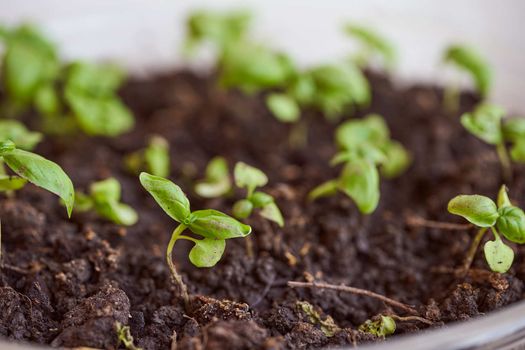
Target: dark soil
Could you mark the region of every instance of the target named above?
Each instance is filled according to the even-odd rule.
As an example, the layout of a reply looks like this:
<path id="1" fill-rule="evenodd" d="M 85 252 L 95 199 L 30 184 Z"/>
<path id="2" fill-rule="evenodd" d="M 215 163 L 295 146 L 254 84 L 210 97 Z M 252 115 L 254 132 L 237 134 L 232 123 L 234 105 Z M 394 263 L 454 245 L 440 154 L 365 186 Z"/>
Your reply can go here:
<path id="1" fill-rule="evenodd" d="M 135 207 L 141 219 L 134 227 L 125 228 L 110 224 L 92 214 L 75 214 L 70 221 L 54 195 L 29 185 L 13 197 L 0 199 L 4 266 L 0 274 L 0 334 L 6 339 L 70 347 L 116 348 L 115 322 L 130 326 L 136 345 L 146 349 L 248 349 L 313 348 L 354 344 L 380 340 L 356 330 L 362 322 L 380 313 L 402 313 L 374 299 L 326 290 L 291 289 L 285 285 L 288 280 L 316 280 L 368 289 L 413 306 L 436 327 L 452 321 L 468 319 L 523 299 L 525 275 L 525 248 L 516 246 L 517 258 L 511 270 L 505 275 L 489 273 L 481 252 L 477 254 L 473 270 L 463 279 L 443 271 L 460 266 L 474 230 L 447 231 L 407 225 L 407 219 L 415 217 L 451 222 L 462 222 L 447 213 L 446 203 L 458 193 L 479 193 L 494 197 L 502 181 L 495 150 L 468 134 L 459 124 L 458 115 L 449 115 L 441 109 L 441 90 L 431 86 L 397 87 L 384 77 L 370 74 L 374 95 L 372 107 L 358 113 L 378 112 L 388 120 L 394 138 L 400 141 L 413 153 L 414 163 L 407 173 L 395 180 L 382 180 L 380 208 L 371 216 L 361 216 L 350 199 L 340 195 L 310 203 L 304 199 L 310 188 L 338 174 L 328 163 L 335 150 L 332 138 L 335 126 L 311 111 L 304 114 L 309 130 L 308 147 L 294 150 L 288 143 L 291 126 L 278 123 L 264 107 L 263 98 L 219 90 L 211 77 L 199 77 L 185 71 L 128 83 L 121 93 L 136 114 L 137 124 L 133 132 L 114 139 L 90 138 L 82 136 L 44 141 L 36 151 L 61 164 L 80 190 L 94 181 L 115 175 L 123 184 L 123 201 Z M 241 160 L 265 170 L 271 181 L 265 189 L 277 199 L 287 222 L 283 230 L 255 215 L 247 221 L 253 228 L 251 253 L 245 239 L 228 240 L 225 256 L 214 269 L 196 269 L 187 260 L 188 243 L 177 243 L 174 259 L 195 300 L 186 314 L 171 282 L 164 255 L 166 244 L 175 225 L 139 184 L 138 177 L 125 172 L 121 157 L 144 146 L 152 133 L 164 135 L 171 143 L 172 169 L 171 178 L 187 192 L 194 209 L 213 208 L 229 212 L 235 198 L 203 200 L 192 193 L 193 182 L 202 176 L 207 162 L 215 155 L 225 156 L 231 165 Z M 308 301 L 323 318 L 331 316 L 337 326 L 329 333 L 297 303 Z M 525 204 L 524 198 L 515 196 L 525 192 L 525 171 L 515 167 L 514 181 L 508 184 L 517 203 Z M 398 322 L 397 335 L 429 327 L 418 322 Z M 473 95 L 462 95 L 462 110 L 471 109 L 477 101 Z"/>

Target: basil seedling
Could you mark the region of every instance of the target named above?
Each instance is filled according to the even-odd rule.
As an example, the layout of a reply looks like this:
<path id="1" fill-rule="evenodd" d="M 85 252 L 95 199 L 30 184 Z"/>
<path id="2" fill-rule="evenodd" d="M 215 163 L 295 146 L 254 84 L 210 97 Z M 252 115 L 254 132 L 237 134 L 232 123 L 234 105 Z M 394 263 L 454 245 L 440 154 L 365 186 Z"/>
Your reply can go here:
<path id="1" fill-rule="evenodd" d="M 131 173 L 138 174 L 142 171 L 145 170 L 156 176 L 166 177 L 169 176 L 170 170 L 170 165 L 169 144 L 167 140 L 161 136 L 155 135 L 150 138 L 148 146 L 145 149 L 134 152 L 128 155 L 123 159 L 126 167 Z"/>
<path id="2" fill-rule="evenodd" d="M 213 198 L 220 197 L 230 192 L 232 186 L 229 173 L 228 164 L 224 158 L 219 156 L 212 159 L 207 165 L 205 173 L 205 178 L 197 183 L 195 187 L 195 192 L 200 196 L 206 198 Z"/>
<path id="3" fill-rule="evenodd" d="M 268 181 L 267 177 L 262 171 L 243 162 L 239 162 L 235 165 L 234 174 L 235 183 L 237 187 L 245 189 L 247 193 L 245 198 L 240 200 L 235 203 L 232 210 L 234 216 L 240 219 L 244 219 L 250 216 L 254 209 L 261 209 L 260 214 L 263 217 L 278 224 L 280 227 L 284 227 L 284 220 L 282 215 L 272 196 L 261 191 L 255 191 L 257 187 L 262 187 L 266 185 Z"/>
<path id="4" fill-rule="evenodd" d="M 204 42 L 209 42 L 215 45 L 220 52 L 224 51 L 226 47 L 245 38 L 251 19 L 251 14 L 242 11 L 236 12 L 223 13 L 208 11 L 196 11 L 187 19 L 187 35 L 185 44 L 187 51 L 192 52 L 196 46 Z"/>
<path id="5" fill-rule="evenodd" d="M 501 164 L 505 179 L 511 179 L 512 173 L 511 159 L 517 162 L 525 162 L 525 120 L 522 118 L 517 118 L 506 120 L 502 119 L 506 112 L 501 107 L 489 104 L 479 104 L 473 112 L 466 113 L 461 116 L 461 124 L 471 133 L 487 143 L 496 146 L 496 150 Z M 512 144 L 510 159 L 506 146 L 507 142 Z"/>
<path id="6" fill-rule="evenodd" d="M 478 234 L 474 240 L 475 247 L 470 251 L 475 255 L 477 245 L 489 229 L 492 233 L 495 239 L 485 243 L 484 250 L 486 260 L 491 270 L 496 272 L 505 273 L 510 269 L 514 259 L 514 253 L 512 249 L 506 245 L 500 235 L 504 237 L 509 241 L 521 244 L 525 243 L 525 215 L 522 209 L 513 205 L 509 200 L 506 187 L 502 186 L 498 195 L 497 204 L 489 198 L 481 195 L 459 195 L 452 199 L 448 204 L 448 211 L 453 214 L 461 216 L 479 228 Z"/>
<path id="7" fill-rule="evenodd" d="M 457 45 L 452 45 L 447 48 L 443 56 L 443 63 L 450 64 L 467 73 L 473 81 L 477 92 L 482 98 L 486 98 L 490 91 L 492 80 L 492 73 L 489 65 L 476 50 L 470 47 Z M 459 91 L 457 86 L 450 86 L 445 89 L 444 98 L 445 107 L 454 112 L 459 108 Z"/>
<path id="8" fill-rule="evenodd" d="M 34 153 L 18 149 L 12 141 L 7 140 L 0 142 L 0 156 L 4 164 L 19 176 L 11 176 L 4 174 L 0 175 L 0 191 L 7 191 L 17 190 L 25 185 L 26 180 L 57 195 L 64 201 L 67 211 L 69 217 L 74 206 L 74 188 L 71 180 L 59 165 L 42 157 Z"/>
<path id="9" fill-rule="evenodd" d="M 4 45 L 4 52 L 1 75 L 3 79 L 7 96 L 7 102 L 8 114 L 16 114 L 40 100 L 48 91 L 53 89 L 54 80 L 58 77 L 60 66 L 57 53 L 54 45 L 43 36 L 34 28 L 28 25 L 22 25 L 12 29 L 6 29 L 4 33 L 0 38 Z"/>
<path id="10" fill-rule="evenodd" d="M 17 147 L 24 150 L 29 151 L 33 150 L 38 143 L 42 140 L 43 136 L 41 133 L 29 131 L 21 122 L 14 120 L 0 120 L 0 140 L 10 140 L 15 143 Z"/>
<path id="11" fill-rule="evenodd" d="M 346 112 L 350 112 L 357 107 L 365 107 L 370 103 L 371 95 L 369 83 L 360 69 L 352 64 L 343 64 L 323 65 L 301 72 L 293 74 L 286 82 L 283 92 L 269 94 L 266 99 L 267 107 L 277 119 L 283 122 L 295 122 L 300 118 L 300 108 L 312 108 L 321 111 L 328 120 L 337 120 Z"/>
<path id="12" fill-rule="evenodd" d="M 369 64 L 372 58 L 376 55 L 380 57 L 385 65 L 390 68 L 394 65 L 396 58 L 396 53 L 393 45 L 385 38 L 378 33 L 369 28 L 352 23 L 348 23 L 344 28 L 345 33 L 349 36 L 357 40 L 361 46 L 360 50 L 353 60 L 358 66 L 363 67 Z"/>
<path id="13" fill-rule="evenodd" d="M 320 197 L 335 195 L 339 190 L 349 196 L 356 204 L 361 213 L 370 214 L 376 209 L 380 199 L 379 183 L 380 173 L 387 178 L 397 177 L 408 168 L 411 162 L 411 157 L 407 150 L 398 142 L 390 139 L 388 127 L 381 116 L 376 114 L 371 114 L 360 120 L 353 120 L 343 123 L 336 131 L 336 141 L 340 150 L 331 161 L 332 165 L 344 164 L 343 168 L 338 178 L 324 183 L 313 189 L 309 194 L 309 199 L 314 200 Z"/>
<path id="14" fill-rule="evenodd" d="M 179 186 L 166 179 L 143 172 L 140 176 L 140 181 L 143 187 L 149 192 L 164 211 L 179 224 L 173 232 L 167 247 L 167 262 L 173 278 L 179 289 L 185 304 L 189 306 L 189 300 L 187 289 L 172 260 L 173 247 L 177 240 L 182 239 L 195 243 L 189 254 L 190 261 L 197 267 L 212 267 L 219 261 L 223 254 L 227 239 L 245 237 L 251 233 L 251 227 L 241 223 L 235 219 L 219 211 L 211 209 L 191 211 L 189 200 Z M 187 229 L 201 238 L 199 239 L 181 234 Z"/>
<path id="15" fill-rule="evenodd" d="M 121 101 L 117 95 L 117 89 L 123 83 L 124 75 L 120 69 L 111 65 L 97 65 L 81 62 L 75 62 L 67 68 L 64 92 L 65 101 L 81 130 L 89 135 L 116 136 L 128 131 L 134 126 L 134 119 L 130 111 Z"/>
<path id="16" fill-rule="evenodd" d="M 92 184 L 91 183 L 89 194 L 87 195 L 81 192 L 76 192 L 77 204 L 74 210 L 81 212 L 93 210 L 99 215 L 117 224 L 129 226 L 133 225 L 138 221 L 138 216 L 135 210 L 130 206 L 120 202 L 121 192 L 121 186 L 117 179 L 113 178 L 109 178 Z"/>
<path id="17" fill-rule="evenodd" d="M 375 317 L 374 319 L 370 319 L 365 322 L 359 326 L 358 330 L 367 333 L 380 337 L 385 338 L 385 337 L 394 333 L 396 329 L 396 322 L 392 317 L 388 316 L 379 315 L 379 317 Z"/>

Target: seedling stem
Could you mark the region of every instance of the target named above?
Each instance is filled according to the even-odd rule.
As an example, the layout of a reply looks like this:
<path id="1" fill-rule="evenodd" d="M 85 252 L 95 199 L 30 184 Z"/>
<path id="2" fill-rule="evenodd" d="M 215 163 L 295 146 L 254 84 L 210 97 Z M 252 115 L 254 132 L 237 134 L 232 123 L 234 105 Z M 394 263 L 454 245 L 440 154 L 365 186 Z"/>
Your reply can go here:
<path id="1" fill-rule="evenodd" d="M 186 309 L 188 309 L 190 303 L 188 294 L 187 287 L 178 273 L 175 264 L 173 263 L 172 254 L 174 245 L 176 241 L 180 238 L 194 240 L 189 237 L 185 236 L 181 236 L 182 232 L 187 228 L 184 224 L 180 224 L 173 232 L 167 247 L 167 262 L 173 279 L 175 283 L 179 289 L 181 297 L 184 301 Z"/>

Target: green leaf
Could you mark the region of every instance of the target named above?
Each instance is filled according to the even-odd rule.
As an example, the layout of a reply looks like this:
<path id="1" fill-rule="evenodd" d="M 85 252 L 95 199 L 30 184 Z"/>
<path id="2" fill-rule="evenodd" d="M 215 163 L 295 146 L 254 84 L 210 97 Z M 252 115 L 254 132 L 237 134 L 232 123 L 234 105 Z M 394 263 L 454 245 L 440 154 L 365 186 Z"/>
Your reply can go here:
<path id="1" fill-rule="evenodd" d="M 393 318 L 389 316 L 385 316 L 381 315 L 379 319 L 374 321 L 368 319 L 364 324 L 360 325 L 358 329 L 363 332 L 372 334 L 379 337 L 385 337 L 394 333 L 396 329 L 396 324 Z"/>
<path id="2" fill-rule="evenodd" d="M 244 219 L 250 216 L 253 210 L 254 206 L 250 200 L 244 199 L 242 199 L 235 202 L 232 209 L 232 212 L 235 217 L 239 219 Z"/>
<path id="3" fill-rule="evenodd" d="M 313 103 L 315 99 L 316 91 L 316 84 L 314 78 L 307 72 L 303 72 L 298 74 L 290 84 L 288 90 L 288 94 L 301 105 L 309 105 Z"/>
<path id="4" fill-rule="evenodd" d="M 308 197 L 309 200 L 312 201 L 322 197 L 332 196 L 332 195 L 336 194 L 339 186 L 339 184 L 337 180 L 330 180 L 319 185 L 309 192 Z"/>
<path id="5" fill-rule="evenodd" d="M 11 32 L 7 39 L 3 64 L 5 85 L 8 94 L 18 105 L 25 106 L 31 103 L 39 87 L 46 84 L 55 79 L 58 74 L 59 64 L 56 52 L 52 44 L 45 39 L 37 30 L 29 26 L 23 25 Z"/>
<path id="6" fill-rule="evenodd" d="M 260 191 L 257 191 L 253 193 L 253 194 L 249 199 L 255 208 L 260 208 L 274 202 L 274 198 L 270 195 Z"/>
<path id="7" fill-rule="evenodd" d="M 512 204 L 508 196 L 508 190 L 506 186 L 504 185 L 503 184 L 500 188 L 499 193 L 498 191 L 497 204 L 498 208 L 500 209 L 504 207 L 512 206 Z"/>
<path id="8" fill-rule="evenodd" d="M 231 183 L 227 161 L 222 157 L 214 157 L 208 164 L 206 170 L 206 176 L 205 180 L 199 182 L 195 187 L 195 192 L 200 196 L 206 198 L 214 198 L 219 197 L 229 192 L 231 188 Z"/>
<path id="9" fill-rule="evenodd" d="M 247 188 L 249 195 L 250 195 L 256 187 L 262 187 L 268 183 L 268 178 L 262 171 L 243 162 L 237 162 L 234 169 L 234 173 L 235 183 L 237 187 L 242 188 Z"/>
<path id="10" fill-rule="evenodd" d="M 195 241 L 195 246 L 191 250 L 189 254 L 189 259 L 195 266 L 200 267 L 211 267 L 215 266 L 222 256 L 224 252 L 226 243 L 225 244 L 225 240 L 219 239 L 215 239 L 206 238 Z"/>
<path id="11" fill-rule="evenodd" d="M 157 135 L 152 137 L 150 141 L 148 146 L 144 152 L 144 159 L 148 170 L 151 174 L 162 177 L 166 177 L 169 176 L 170 170 L 170 166 L 169 145 L 168 141 L 162 137 Z"/>
<path id="12" fill-rule="evenodd" d="M 479 227 L 493 227 L 499 215 L 496 205 L 490 198 L 479 195 L 459 195 L 452 199 L 448 204 L 448 211 L 453 214 L 461 216 L 469 221 Z"/>
<path id="13" fill-rule="evenodd" d="M 497 145 L 503 142 L 503 135 L 502 131 L 501 120 L 504 115 L 504 110 L 497 106 L 486 104 L 482 104 L 475 109 L 473 113 L 466 113 L 461 116 L 461 123 L 468 131 L 489 144 Z"/>
<path id="14" fill-rule="evenodd" d="M 510 153 L 511 158 L 516 162 L 525 163 L 525 139 L 523 139 L 515 142 L 512 146 Z"/>
<path id="15" fill-rule="evenodd" d="M 395 49 L 391 43 L 386 39 L 371 29 L 361 26 L 354 24 L 347 24 L 345 27 L 345 31 L 346 33 L 360 41 L 363 46 L 365 46 L 365 51 L 378 53 L 382 58 L 384 62 L 387 66 L 391 66 L 395 63 L 396 57 Z"/>
<path id="16" fill-rule="evenodd" d="M 384 154 L 386 155 L 385 159 L 382 163 L 381 170 L 382 175 L 388 178 L 393 178 L 398 176 L 404 172 L 411 164 L 411 157 L 407 150 L 399 142 L 393 141 L 389 141 L 383 148 Z"/>
<path id="17" fill-rule="evenodd" d="M 358 120 L 350 120 L 340 125 L 336 130 L 335 136 L 338 146 L 343 149 L 350 150 L 361 147 L 365 144 L 380 145 L 389 139 L 389 130 L 382 116 L 375 114 L 368 114 L 365 118 Z"/>
<path id="18" fill-rule="evenodd" d="M 67 76 L 67 84 L 68 88 L 87 93 L 94 97 L 101 96 L 99 97 L 112 96 L 122 83 L 124 79 L 124 72 L 118 67 L 114 65 L 103 64 L 103 65 L 84 62 L 75 62 L 68 67 Z"/>
<path id="19" fill-rule="evenodd" d="M 190 203 L 186 196 L 179 186 L 164 178 L 146 173 L 142 172 L 139 177 L 142 186 L 152 195 L 155 200 L 168 215 L 178 222 L 181 223 L 187 219 L 190 214 Z"/>
<path id="20" fill-rule="evenodd" d="M 60 111 L 60 106 L 61 102 L 57 92 L 52 84 L 45 84 L 40 87 L 36 92 L 34 101 L 36 109 L 45 116 L 52 116 L 57 115 Z"/>
<path id="21" fill-rule="evenodd" d="M 280 228 L 284 226 L 284 219 L 280 210 L 277 205 L 273 202 L 264 206 L 259 214 L 263 217 L 278 224 Z"/>
<path id="22" fill-rule="evenodd" d="M 293 98 L 286 94 L 280 93 L 273 93 L 268 95 L 266 99 L 266 104 L 268 108 L 277 119 L 282 122 L 288 123 L 292 123 L 298 121 L 300 116 L 300 109 L 297 103 Z"/>
<path id="23" fill-rule="evenodd" d="M 292 64 L 287 56 L 274 52 L 267 48 L 253 43 L 243 42 L 238 42 L 234 44 L 229 45 L 221 58 L 220 65 L 221 70 L 220 83 L 226 87 L 236 87 L 247 93 L 252 93 L 264 89 L 284 85 L 289 79 L 293 72 L 293 68 Z"/>
<path id="24" fill-rule="evenodd" d="M 186 45 L 191 47 L 203 41 L 209 41 L 216 45 L 220 50 L 224 50 L 228 46 L 240 40 L 245 36 L 251 21 L 251 15 L 244 11 L 229 12 L 224 14 L 210 11 L 196 11 L 188 18 L 187 25 L 187 41 Z"/>
<path id="25" fill-rule="evenodd" d="M 499 216 L 496 223 L 496 226 L 498 230 L 504 237 L 513 242 L 522 244 L 525 243 L 525 214 L 522 209 L 514 206 L 504 206 L 499 209 Z"/>
<path id="26" fill-rule="evenodd" d="M 27 180 L 18 176 L 0 175 L 0 192 L 11 191 L 21 189 L 27 182 Z"/>
<path id="27" fill-rule="evenodd" d="M 65 203 L 67 210 L 68 216 L 71 216 L 71 212 L 74 204 L 74 188 L 70 179 L 60 166 L 55 163 L 44 158 L 36 154 L 22 150 L 14 149 L 10 151 L 2 154 L 4 161 L 9 167 L 12 170 L 21 177 L 26 179 L 30 182 L 51 192 L 59 196 Z"/>
<path id="28" fill-rule="evenodd" d="M 514 258 L 514 253 L 512 249 L 503 243 L 503 241 L 497 235 L 495 240 L 486 242 L 484 246 L 484 251 L 487 262 L 492 271 L 502 273 L 504 273 L 508 271 L 512 265 Z"/>
<path id="29" fill-rule="evenodd" d="M 114 201 L 110 201 L 106 202 L 98 202 L 95 204 L 95 208 L 98 214 L 117 224 L 122 225 L 130 226 L 135 224 L 138 220 L 138 215 L 134 209 L 128 205 Z"/>
<path id="30" fill-rule="evenodd" d="M 469 73 L 474 81 L 477 91 L 482 97 L 486 97 L 489 93 L 492 81 L 492 72 L 487 62 L 472 48 L 458 45 L 452 45 L 446 51 L 444 57 L 444 61 L 448 63 L 452 63 Z"/>
<path id="31" fill-rule="evenodd" d="M 83 192 L 78 191 L 76 192 L 75 193 L 75 206 L 74 210 L 77 212 L 85 212 L 91 210 L 94 206 L 94 202 L 91 198 L 91 197 L 83 193 Z"/>
<path id="32" fill-rule="evenodd" d="M 517 142 L 525 139 L 525 117 L 515 117 L 510 119 L 504 119 L 503 126 L 503 131 L 505 141 Z"/>
<path id="33" fill-rule="evenodd" d="M 113 201 L 117 202 L 120 200 L 121 192 L 121 187 L 119 181 L 116 179 L 111 177 L 101 181 L 95 182 L 90 186 L 90 191 L 91 195 L 95 201 L 100 202 L 104 202 Z"/>
<path id="34" fill-rule="evenodd" d="M 192 232 L 206 238 L 215 239 L 227 239 L 239 237 L 244 237 L 251 233 L 251 227 L 242 223 L 231 217 L 217 210 L 208 209 L 206 210 L 199 210 L 192 213 L 187 225 Z"/>
<path id="35" fill-rule="evenodd" d="M 119 100 L 115 97 L 93 97 L 74 89 L 67 87 L 65 91 L 65 97 L 67 102 L 71 108 L 78 123 L 81 129 L 88 135 L 117 136 L 130 130 L 134 124 L 134 119 L 129 109 Z"/>
<path id="36" fill-rule="evenodd" d="M 0 120 L 0 141 L 10 140 L 14 142 L 19 148 L 30 151 L 42 140 L 43 136 L 40 132 L 32 132 L 27 129 L 23 124 L 18 121 L 14 120 Z"/>
<path id="37" fill-rule="evenodd" d="M 343 170 L 338 182 L 339 189 L 354 200 L 360 212 L 364 214 L 370 214 L 376 209 L 378 204 L 380 195 L 379 188 L 379 175 L 376 166 L 372 163 L 368 161 L 355 161 L 357 162 L 347 164 Z"/>

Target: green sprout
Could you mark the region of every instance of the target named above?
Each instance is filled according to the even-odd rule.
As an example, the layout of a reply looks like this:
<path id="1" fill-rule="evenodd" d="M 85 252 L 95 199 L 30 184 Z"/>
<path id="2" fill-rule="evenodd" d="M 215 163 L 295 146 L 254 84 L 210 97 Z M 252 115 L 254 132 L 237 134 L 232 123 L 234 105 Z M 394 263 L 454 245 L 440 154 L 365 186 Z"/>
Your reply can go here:
<path id="1" fill-rule="evenodd" d="M 54 81 L 59 75 L 60 66 L 57 54 L 54 45 L 50 42 L 34 28 L 28 25 L 21 25 L 12 29 L 5 29 L 4 34 L 0 36 L 0 40 L 4 45 L 4 53 L 1 74 L 7 96 L 7 104 L 8 109 L 7 114 L 11 115 L 19 113 L 36 102 L 45 91 L 53 87 Z"/>
<path id="2" fill-rule="evenodd" d="M 396 58 L 396 53 L 393 45 L 385 38 L 371 29 L 366 27 L 350 23 L 344 27 L 345 33 L 359 42 L 361 49 L 353 60 L 359 67 L 365 67 L 375 55 L 381 58 L 386 67 L 390 68 L 395 64 Z"/>
<path id="3" fill-rule="evenodd" d="M 81 130 L 89 135 L 116 136 L 128 131 L 134 126 L 134 119 L 129 109 L 122 103 L 117 94 L 117 89 L 123 83 L 124 75 L 120 69 L 112 65 L 96 65 L 88 63 L 76 62 L 69 66 L 66 73 L 64 96 L 67 105 Z"/>
<path id="4" fill-rule="evenodd" d="M 297 73 L 288 80 L 283 92 L 273 93 L 267 96 L 266 103 L 268 108 L 277 119 L 283 122 L 295 122 L 300 118 L 300 108 L 312 108 L 320 111 L 330 120 L 336 120 L 346 112 L 352 112 L 355 107 L 365 107 L 370 103 L 371 95 L 369 83 L 360 69 L 352 64 L 334 64 L 318 66 L 303 72 Z"/>
<path id="5" fill-rule="evenodd" d="M 161 136 L 155 135 L 150 138 L 148 145 L 145 149 L 134 152 L 128 155 L 124 158 L 124 162 L 127 169 L 134 174 L 138 174 L 143 170 L 157 176 L 165 177 L 169 176 L 170 169 L 169 142 Z"/>
<path id="6" fill-rule="evenodd" d="M 512 177 L 512 172 L 511 159 L 517 162 L 525 163 L 525 119 L 521 118 L 503 119 L 505 112 L 501 107 L 489 104 L 479 104 L 473 112 L 466 113 L 461 116 L 461 123 L 468 131 L 482 140 L 487 143 L 496 146 L 496 150 L 500 161 L 505 179 L 510 180 Z M 511 144 L 510 158 L 506 147 L 506 142 Z"/>
<path id="7" fill-rule="evenodd" d="M 485 242 L 484 251 L 486 260 L 491 270 L 495 272 L 504 273 L 510 269 L 514 259 L 514 253 L 512 249 L 504 243 L 501 235 L 511 242 L 521 244 L 525 243 L 525 214 L 522 209 L 513 205 L 509 199 L 506 187 L 503 185 L 498 193 L 497 204 L 491 199 L 485 196 L 477 195 L 459 195 L 452 199 L 448 204 L 448 211 L 453 214 L 461 216 L 479 228 L 478 232 L 474 240 L 468 256 L 467 261 L 471 262 L 479 244 L 490 228 L 495 240 Z"/>
<path id="8" fill-rule="evenodd" d="M 131 334 L 130 328 L 131 327 L 122 325 L 119 321 L 115 322 L 115 329 L 118 338 L 117 349 L 119 348 L 120 344 L 124 345 L 126 349 L 131 350 L 141 350 L 143 349 L 134 345 L 134 339 L 132 335 Z"/>
<path id="9" fill-rule="evenodd" d="M 195 187 L 195 192 L 200 196 L 204 198 L 213 198 L 220 197 L 230 192 L 232 186 L 229 173 L 228 164 L 224 158 L 219 156 L 212 159 L 207 165 L 205 173 L 205 178 L 197 183 Z"/>
<path id="10" fill-rule="evenodd" d="M 244 39 L 251 21 L 251 15 L 244 11 L 225 13 L 221 13 L 209 11 L 197 11 L 190 16 L 187 22 L 187 35 L 185 44 L 187 51 L 192 52 L 196 46 L 204 42 L 209 42 L 215 45 L 218 50 L 222 52 L 225 48 L 233 43 L 240 41 Z"/>
<path id="11" fill-rule="evenodd" d="M 250 226 L 243 224 L 235 219 L 219 211 L 210 209 L 191 211 L 189 200 L 179 186 L 166 179 L 143 172 L 140 176 L 140 181 L 143 187 L 149 192 L 164 211 L 179 224 L 173 232 L 167 247 L 167 262 L 172 276 L 187 307 L 189 306 L 189 298 L 186 286 L 177 271 L 172 259 L 173 247 L 177 240 L 182 239 L 190 241 L 195 244 L 188 255 L 190 260 L 196 267 L 212 267 L 220 260 L 225 249 L 226 240 L 239 237 L 245 237 L 250 234 L 252 230 Z M 199 239 L 182 234 L 186 229 L 190 230 L 193 234 L 203 238 Z"/>
<path id="12" fill-rule="evenodd" d="M 367 333 L 380 337 L 384 338 L 389 335 L 391 335 L 395 332 L 396 328 L 396 324 L 395 319 L 389 316 L 379 315 L 380 316 L 373 319 L 369 319 L 364 323 L 359 326 L 358 330 Z"/>
<path id="13" fill-rule="evenodd" d="M 233 214 L 237 219 L 244 219 L 250 216 L 254 209 L 261 209 L 259 214 L 263 217 L 278 224 L 280 227 L 284 227 L 284 220 L 279 208 L 276 204 L 274 198 L 270 195 L 261 191 L 255 191 L 257 187 L 265 186 L 268 182 L 267 176 L 260 170 L 242 162 L 238 162 L 235 166 L 234 171 L 234 177 L 236 186 L 246 190 L 247 194 L 245 198 L 237 201 L 232 208 Z"/>
<path id="14" fill-rule="evenodd" d="M 109 178 L 104 180 L 93 183 L 90 187 L 89 195 L 79 192 L 76 193 L 77 202 L 75 210 L 79 212 L 83 212 L 93 210 L 99 215 L 117 224 L 129 226 L 133 225 L 138 221 L 138 216 L 135 210 L 130 206 L 120 202 L 121 192 L 121 186 L 117 179 L 113 178 Z"/>
<path id="15" fill-rule="evenodd" d="M 481 56 L 477 51 L 470 47 L 457 45 L 452 45 L 447 48 L 443 56 L 444 63 L 453 65 L 463 71 L 470 75 L 474 83 L 477 92 L 482 98 L 486 98 L 489 94 L 492 81 L 492 73 L 489 65 Z M 453 112 L 457 111 L 459 107 L 459 91 L 457 86 L 452 86 L 445 89 L 444 98 L 444 104 L 447 109 Z"/>
<path id="16" fill-rule="evenodd" d="M 43 136 L 41 133 L 37 132 L 29 131 L 21 122 L 14 120 L 0 120 L 0 140 L 11 140 L 16 144 L 18 148 L 28 151 L 30 151 L 34 149 L 38 143 L 42 140 Z"/>
<path id="17" fill-rule="evenodd" d="M 324 183 L 313 189 L 309 194 L 309 199 L 314 200 L 321 197 L 335 195 L 339 190 L 350 197 L 356 204 L 362 214 L 371 214 L 377 207 L 380 195 L 379 182 L 379 169 L 385 178 L 395 178 L 405 171 L 411 162 L 410 154 L 399 142 L 391 140 L 389 130 L 383 118 L 376 114 L 371 114 L 360 120 L 353 120 L 343 123 L 336 131 L 336 141 L 340 150 L 331 161 L 332 165 L 344 164 L 343 168 L 338 178 Z"/>
<path id="18" fill-rule="evenodd" d="M 294 71 L 293 65 L 289 57 L 281 53 L 272 51 L 271 49 L 259 44 L 246 41 L 242 41 L 231 44 L 227 47 L 222 54 L 219 61 L 219 70 L 220 72 L 219 83 L 226 88 L 237 88 L 245 93 L 252 94 L 265 89 L 281 86 L 285 84 L 291 77 Z"/>
<path id="19" fill-rule="evenodd" d="M 27 181 L 45 189 L 59 196 L 65 204 L 67 211 L 69 217 L 74 206 L 74 188 L 71 180 L 59 165 L 42 157 L 34 153 L 18 149 L 12 141 L 8 140 L 0 142 L 0 156 L 3 163 L 18 176 L 11 176 L 4 173 L 0 175 L 0 191 L 11 191 L 19 189 L 23 187 Z"/>

